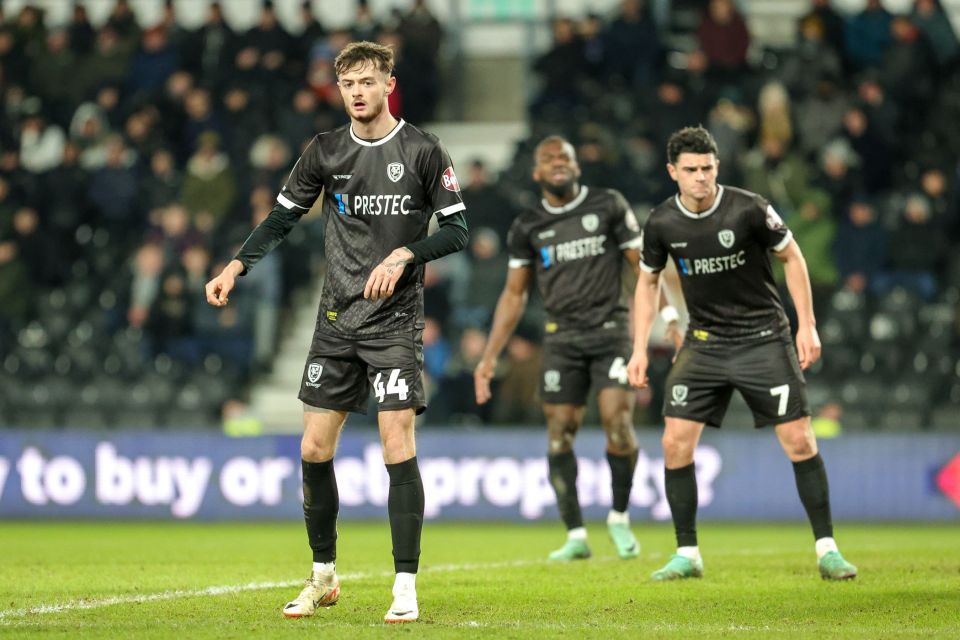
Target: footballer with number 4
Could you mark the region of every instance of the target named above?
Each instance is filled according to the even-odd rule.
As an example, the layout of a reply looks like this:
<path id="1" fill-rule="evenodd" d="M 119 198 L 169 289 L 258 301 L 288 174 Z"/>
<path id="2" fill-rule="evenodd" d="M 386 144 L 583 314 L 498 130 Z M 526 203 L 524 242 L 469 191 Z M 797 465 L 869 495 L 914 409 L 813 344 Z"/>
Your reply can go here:
<path id="1" fill-rule="evenodd" d="M 521 213 L 513 222 L 508 238 L 510 258 L 507 280 L 496 307 L 488 341 L 474 374 L 477 404 L 488 402 L 497 359 L 520 319 L 534 274 L 549 317 L 545 329 L 543 373 L 540 388 L 548 433 L 548 472 L 567 533 L 566 544 L 549 554 L 549 560 L 576 560 L 591 557 L 577 493 L 577 463 L 572 444 L 582 423 L 587 396 L 591 386 L 598 391 L 597 400 L 607 442 L 607 458 L 610 466 L 613 504 L 608 516 L 608 532 L 621 558 L 636 558 L 640 548 L 629 526 L 628 503 L 639 449 L 632 422 L 635 396 L 627 381 L 626 364 L 631 352 L 627 300 L 623 290 L 624 258 L 638 274 L 640 230 L 633 212 L 620 192 L 608 189 L 591 189 L 579 183 L 580 171 L 572 144 L 557 135 L 541 140 L 535 151 L 533 177 L 543 190 L 541 203 Z"/>
<path id="2" fill-rule="evenodd" d="M 320 196 L 324 213 L 327 269 L 316 325 L 299 392 L 304 408 L 304 432 L 301 444 L 304 519 L 313 559 L 312 572 L 299 596 L 284 606 L 283 615 L 293 618 L 312 615 L 319 608 L 336 604 L 341 588 L 335 569 L 339 501 L 333 459 L 348 412 L 365 413 L 372 387 L 378 403 L 378 420 L 384 460 L 389 477 L 388 509 L 395 571 L 392 602 L 384 618 L 385 622 L 410 622 L 419 619 L 415 580 L 419 564 L 424 495 L 415 449 L 414 420 L 426 405 L 423 383 L 423 264 L 464 248 L 468 237 L 462 198 L 450 158 L 438 139 L 395 117 L 388 110 L 387 99 L 395 87 L 392 49 L 369 42 L 354 42 L 343 49 L 334 61 L 340 91 L 351 124 L 316 136 L 294 166 L 269 216 L 254 230 L 224 271 L 206 285 L 207 300 L 214 306 L 224 306 L 238 276 L 243 275 L 280 242 Z M 439 219 L 439 230 L 428 237 L 428 225 L 433 215 Z"/>
<path id="3" fill-rule="evenodd" d="M 664 403 L 665 429 L 662 440 L 665 464 L 665 490 L 672 514 L 678 549 L 666 565 L 652 575 L 654 581 L 701 577 L 704 571 L 696 532 L 697 492 L 694 452 L 705 425 L 720 427 L 734 389 L 740 392 L 751 409 L 756 427 L 772 426 L 793 467 L 798 494 L 812 526 L 819 571 L 824 580 L 854 579 L 858 569 L 843 558 L 834 539 L 827 476 L 813 433 L 802 371 L 819 359 L 821 347 L 816 328 L 807 265 L 796 242 L 773 207 L 760 195 L 716 183 L 719 167 L 717 143 L 704 127 L 689 127 L 673 133 L 667 144 L 668 171 L 680 192 L 655 208 L 644 226 L 639 277 L 635 294 L 635 349 L 627 367 L 631 385 L 647 386 L 648 340 L 658 298 L 660 273 L 671 260 L 675 263 L 689 314 L 689 324 L 684 343 L 667 377 Z M 784 264 L 787 286 L 798 316 L 795 347 L 772 273 L 770 253 Z"/>

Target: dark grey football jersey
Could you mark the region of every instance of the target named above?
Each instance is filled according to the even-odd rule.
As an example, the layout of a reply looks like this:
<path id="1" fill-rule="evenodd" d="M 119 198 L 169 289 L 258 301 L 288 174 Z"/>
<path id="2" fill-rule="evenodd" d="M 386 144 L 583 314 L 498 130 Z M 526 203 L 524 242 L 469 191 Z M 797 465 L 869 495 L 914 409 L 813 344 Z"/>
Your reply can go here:
<path id="1" fill-rule="evenodd" d="M 768 339 L 789 334 L 789 327 L 774 280 L 769 253 L 785 249 L 793 236 L 772 206 L 763 197 L 741 189 L 719 186 L 715 204 L 708 210 L 696 215 L 683 207 L 678 196 L 671 197 L 654 209 L 644 227 L 641 266 L 645 271 L 658 272 L 665 267 L 668 257 L 674 259 L 690 317 L 688 338 L 692 343 L 713 344 Z"/>
<path id="2" fill-rule="evenodd" d="M 384 138 L 370 141 L 357 138 L 349 125 L 316 136 L 295 165 L 276 200 L 286 208 L 304 213 L 322 193 L 325 222 L 325 247 L 327 270 L 319 309 L 318 329 L 346 337 L 361 337 L 393 333 L 423 324 L 423 265 L 407 266 L 392 296 L 378 301 L 364 300 L 363 291 L 372 270 L 394 250 L 426 237 L 431 217 L 452 215 L 465 209 L 450 157 L 436 137 L 400 120 L 399 124 Z"/>
<path id="3" fill-rule="evenodd" d="M 535 268 L 538 288 L 554 330 L 594 328 L 608 322 L 625 321 L 628 307 L 623 294 L 622 278 L 623 270 L 622 250 L 640 247 L 640 229 L 634 214 L 623 196 L 618 191 L 607 189 L 590 189 L 584 186 L 574 200 L 562 207 L 553 207 L 543 199 L 538 206 L 525 210 L 514 220 L 508 235 L 510 266 L 514 268 L 531 266 Z"/>

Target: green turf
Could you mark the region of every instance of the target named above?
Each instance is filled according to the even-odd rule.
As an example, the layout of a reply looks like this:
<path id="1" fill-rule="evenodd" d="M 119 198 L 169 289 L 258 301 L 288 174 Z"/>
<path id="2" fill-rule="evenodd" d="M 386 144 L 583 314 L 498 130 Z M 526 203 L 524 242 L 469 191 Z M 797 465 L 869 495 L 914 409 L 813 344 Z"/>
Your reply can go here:
<path id="1" fill-rule="evenodd" d="M 422 621 L 399 628 L 381 624 L 392 584 L 388 529 L 381 523 L 341 523 L 339 561 L 343 587 L 340 603 L 310 619 L 288 620 L 279 615 L 282 605 L 299 591 L 297 586 L 262 587 L 218 595 L 202 591 L 208 587 L 290 582 L 304 578 L 310 569 L 302 524 L 0 523 L 0 637 L 273 638 L 435 637 L 546 638 L 767 637 L 786 638 L 960 637 L 960 526 L 910 525 L 842 525 L 837 532 L 842 551 L 861 571 L 854 582 L 828 583 L 819 580 L 808 528 L 801 525 L 746 525 L 701 524 L 701 544 L 706 568 L 703 580 L 661 584 L 649 582 L 649 574 L 664 563 L 673 550 L 671 530 L 664 525 L 634 524 L 643 549 L 639 560 L 619 560 L 601 525 L 589 528 L 594 558 L 572 564 L 548 564 L 542 559 L 564 539 L 559 525 L 475 524 L 428 524 L 423 535 L 423 556 L 418 585 Z M 67 607 L 55 612 L 28 611 L 56 603 Z M 105 604 L 112 596 L 124 601 Z"/>

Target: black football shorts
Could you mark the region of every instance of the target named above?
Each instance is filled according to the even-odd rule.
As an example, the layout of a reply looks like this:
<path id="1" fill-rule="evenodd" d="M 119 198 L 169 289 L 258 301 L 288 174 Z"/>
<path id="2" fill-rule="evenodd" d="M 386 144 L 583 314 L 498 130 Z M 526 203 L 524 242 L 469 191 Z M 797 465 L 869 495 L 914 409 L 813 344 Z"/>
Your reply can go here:
<path id="1" fill-rule="evenodd" d="M 299 397 L 304 403 L 314 407 L 366 414 L 371 388 L 381 411 L 414 408 L 419 415 L 426 407 L 423 379 L 423 360 L 422 329 L 411 330 L 393 335 L 356 339 L 351 339 L 315 332 L 303 375 Z"/>
<path id="2" fill-rule="evenodd" d="M 745 344 L 699 349 L 686 345 L 680 350 L 666 380 L 663 414 L 667 416 L 702 422 L 720 428 L 734 389 L 740 392 L 753 414 L 755 427 L 785 423 L 810 415 L 805 383 L 794 346 L 788 342 L 778 340 L 755 344 Z"/>
<path id="3" fill-rule="evenodd" d="M 540 385 L 541 399 L 545 403 L 585 405 L 591 385 L 598 391 L 607 387 L 629 388 L 626 366 L 632 353 L 632 342 L 625 326 L 617 322 L 616 326 L 580 331 L 571 330 L 545 337 L 543 369 Z"/>

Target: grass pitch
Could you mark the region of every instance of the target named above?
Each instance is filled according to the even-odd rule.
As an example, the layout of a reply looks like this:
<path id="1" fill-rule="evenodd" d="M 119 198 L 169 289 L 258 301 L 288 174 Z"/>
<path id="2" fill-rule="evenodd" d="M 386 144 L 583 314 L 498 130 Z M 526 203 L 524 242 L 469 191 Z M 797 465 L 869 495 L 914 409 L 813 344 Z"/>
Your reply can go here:
<path id="1" fill-rule="evenodd" d="M 421 572 L 417 583 L 422 620 L 414 625 L 385 625 L 380 621 L 390 602 L 392 575 L 388 529 L 384 523 L 341 523 L 338 563 L 343 589 L 339 604 L 311 618 L 290 621 L 279 614 L 283 604 L 297 594 L 310 566 L 302 524 L 90 523 L 0 523 L 0 637 L 185 638 L 311 637 L 564 638 L 754 637 L 803 638 L 960 637 L 960 525 L 840 525 L 837 537 L 847 558 L 859 566 L 860 576 L 853 582 L 825 583 L 817 575 L 811 537 L 805 525 L 728 525 L 705 522 L 700 528 L 706 571 L 704 579 L 662 584 L 649 582 L 649 574 L 664 563 L 673 549 L 672 531 L 665 525 L 633 524 L 644 550 L 638 560 L 618 561 L 601 525 L 589 527 L 593 559 L 569 564 L 548 564 L 542 559 L 564 539 L 561 525 L 428 523 L 423 534 Z"/>

